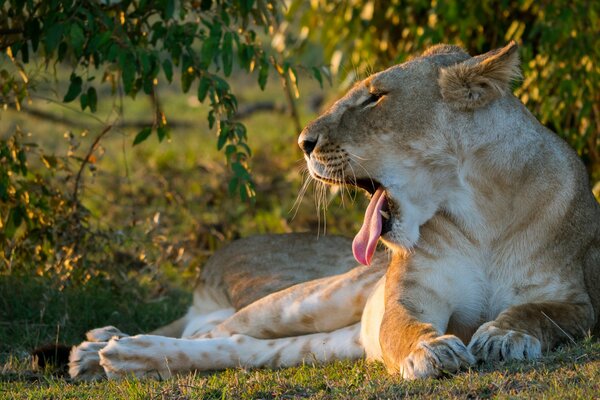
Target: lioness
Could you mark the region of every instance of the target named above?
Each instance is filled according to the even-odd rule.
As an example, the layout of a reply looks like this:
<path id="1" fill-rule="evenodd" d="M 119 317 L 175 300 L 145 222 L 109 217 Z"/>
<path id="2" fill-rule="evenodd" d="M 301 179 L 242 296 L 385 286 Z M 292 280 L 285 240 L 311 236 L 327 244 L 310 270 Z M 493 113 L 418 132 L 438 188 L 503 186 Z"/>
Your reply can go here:
<path id="1" fill-rule="evenodd" d="M 357 260 L 372 267 L 352 265 L 347 259 L 325 260 L 316 266 L 330 272 L 329 264 L 348 272 L 301 283 L 265 296 L 235 312 L 231 300 L 232 286 L 202 285 L 197 293 L 219 292 L 212 308 L 199 315 L 193 306 L 187 316 L 158 332 L 185 337 L 176 339 L 152 335 L 125 337 L 112 327 L 91 331 L 86 341 L 71 353 L 71 374 L 76 377 L 139 375 L 167 376 L 175 372 L 243 366 L 292 366 L 306 359 L 318 361 L 366 356 L 384 362 L 388 370 L 409 379 L 436 376 L 468 366 L 479 360 L 535 359 L 564 340 L 600 330 L 597 322 L 600 310 L 600 208 L 591 193 L 585 169 L 575 153 L 555 135 L 543 127 L 510 92 L 511 81 L 520 75 L 517 46 L 513 41 L 505 47 L 473 58 L 456 46 L 436 45 L 419 57 L 365 79 L 302 132 L 299 139 L 312 177 L 331 185 L 356 185 L 372 194 L 363 225 L 351 246 Z M 294 270 L 314 270 L 314 259 L 305 261 L 293 247 L 283 248 L 276 243 L 272 254 L 293 258 Z M 379 238 L 391 251 L 391 260 L 385 269 L 386 255 L 374 255 Z M 254 296 L 272 291 L 258 281 L 253 286 Z M 285 261 L 271 263 L 264 261 L 265 270 L 276 272 Z M 225 250 L 218 255 L 225 265 L 236 258 Z M 234 277 L 239 264 L 224 274 Z M 295 283 L 293 279 L 283 278 L 279 284 Z M 252 285 L 233 279 L 241 287 Z"/>

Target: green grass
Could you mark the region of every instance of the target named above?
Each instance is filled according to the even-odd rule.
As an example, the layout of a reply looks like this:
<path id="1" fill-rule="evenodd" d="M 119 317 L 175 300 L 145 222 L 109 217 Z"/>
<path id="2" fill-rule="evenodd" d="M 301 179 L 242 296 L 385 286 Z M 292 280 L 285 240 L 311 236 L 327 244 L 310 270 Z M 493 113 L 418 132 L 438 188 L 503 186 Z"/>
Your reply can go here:
<path id="1" fill-rule="evenodd" d="M 353 362 L 338 362 L 319 367 L 308 365 L 278 370 L 228 370 L 223 372 L 208 374 L 199 373 L 176 377 L 163 381 L 141 381 L 133 378 L 118 382 L 74 383 L 44 374 L 34 374 L 23 372 L 3 373 L 0 383 L 0 392 L 11 398 L 45 399 L 50 398 L 69 398 L 92 399 L 96 398 L 159 399 L 298 399 L 303 398 L 326 399 L 336 398 L 353 399 L 407 398 L 476 399 L 499 398 L 518 398 L 595 399 L 600 392 L 600 344 L 587 341 L 580 345 L 565 348 L 539 361 L 484 366 L 443 379 L 431 379 L 409 382 L 387 375 L 381 363 L 368 364 L 363 361 Z"/>
<path id="2" fill-rule="evenodd" d="M 162 88 L 163 101 L 168 118 L 193 123 L 193 127 L 173 130 L 171 141 L 159 144 L 154 136 L 140 146 L 131 147 L 136 131 L 115 128 L 101 143 L 94 171 L 86 170 L 81 200 L 91 212 L 91 226 L 111 243 L 105 250 L 118 252 L 114 265 L 104 266 L 102 273 L 85 284 L 61 281 L 50 274 L 35 277 L 18 264 L 10 271 L 0 271 L 0 399 L 95 398 L 159 399 L 342 398 L 574 398 L 583 399 L 598 398 L 600 391 L 600 343 L 591 341 L 565 347 L 539 361 L 482 366 L 446 379 L 408 382 L 387 375 L 381 365 L 362 362 L 339 362 L 319 367 L 309 365 L 279 370 L 232 370 L 210 374 L 193 374 L 161 382 L 130 379 L 119 382 L 75 383 L 56 375 L 54 370 L 36 371 L 32 369 L 29 351 L 39 345 L 57 342 L 75 344 L 81 341 L 87 329 L 112 324 L 131 334 L 149 331 L 183 314 L 190 300 L 194 277 L 209 254 L 233 238 L 264 232 L 310 231 L 324 230 L 323 216 L 316 212 L 313 192 L 309 191 L 300 202 L 296 216 L 291 211 L 302 183 L 299 167 L 302 163 L 290 117 L 278 114 L 257 114 L 245 121 L 254 155 L 252 166 L 257 185 L 256 205 L 251 206 L 227 195 L 228 171 L 222 154 L 215 150 L 215 136 L 206 125 L 204 108 L 185 95 L 177 95 L 174 89 Z M 66 155 L 69 143 L 62 135 L 70 130 L 80 143 L 75 155 L 82 156 L 102 127 L 94 120 L 78 112 L 34 98 L 33 106 L 53 112 L 84 125 L 88 130 L 58 123 L 49 123 L 10 110 L 0 115 L 4 127 L 19 126 L 48 153 Z M 354 203 L 346 192 L 343 203 L 337 195 L 327 213 L 327 232 L 350 234 L 357 231 L 366 204 L 360 194 Z M 257 91 L 241 78 L 232 85 L 239 90 L 241 104 L 262 100 L 284 101 L 276 80 L 272 79 L 266 92 Z M 125 121 L 148 118 L 150 108 L 146 101 L 124 100 Z M 104 119 L 113 109 L 107 100 L 100 102 L 98 115 Z M 313 117 L 303 97 L 299 103 L 304 122 Z M 306 93 L 319 91 L 314 83 L 303 79 L 301 90 Z M 34 160 L 30 160 L 31 168 L 40 168 Z M 63 182 L 68 190 L 73 182 Z"/>

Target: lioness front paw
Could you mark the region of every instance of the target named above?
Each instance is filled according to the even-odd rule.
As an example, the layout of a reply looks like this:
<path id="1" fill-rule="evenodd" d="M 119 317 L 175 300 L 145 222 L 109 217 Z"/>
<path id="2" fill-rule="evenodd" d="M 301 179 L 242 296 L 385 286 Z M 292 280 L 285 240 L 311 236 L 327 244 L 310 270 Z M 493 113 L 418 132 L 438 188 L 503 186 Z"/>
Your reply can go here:
<path id="1" fill-rule="evenodd" d="M 133 375 L 139 378 L 147 378 L 164 379 L 171 376 L 168 358 L 160 356 L 160 350 L 156 347 L 161 345 L 153 339 L 159 338 L 145 335 L 139 335 L 137 336 L 111 339 L 106 346 L 99 353 L 100 359 L 100 363 L 109 379 L 118 379 Z"/>
<path id="2" fill-rule="evenodd" d="M 469 345 L 469 349 L 478 361 L 489 361 L 512 360 L 535 359 L 541 357 L 541 344 L 538 339 L 528 334 L 512 330 L 502 329 L 494 326 L 494 320 L 481 326 L 473 336 Z"/>
<path id="3" fill-rule="evenodd" d="M 99 351 L 108 344 L 105 342 L 84 342 L 79 345 L 72 348 L 69 357 L 69 373 L 72 378 L 78 380 L 91 381 L 101 379 L 105 377 L 104 369 L 100 365 Z"/>
<path id="4" fill-rule="evenodd" d="M 453 373 L 464 367 L 468 367 L 476 361 L 467 348 L 460 339 L 452 335 L 445 335 L 436 338 L 420 342 L 417 346 L 402 363 L 400 368 L 400 372 L 404 378 L 409 380 L 421 378 L 436 377 L 446 373 Z"/>

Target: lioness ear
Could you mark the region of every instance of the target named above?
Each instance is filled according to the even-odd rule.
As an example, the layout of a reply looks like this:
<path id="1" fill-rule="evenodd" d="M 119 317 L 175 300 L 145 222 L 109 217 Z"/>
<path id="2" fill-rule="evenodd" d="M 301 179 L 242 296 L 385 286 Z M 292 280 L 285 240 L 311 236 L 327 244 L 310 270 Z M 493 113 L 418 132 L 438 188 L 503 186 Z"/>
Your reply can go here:
<path id="1" fill-rule="evenodd" d="M 473 57 L 461 63 L 441 69 L 438 81 L 441 89 L 442 96 L 452 107 L 465 110 L 472 110 L 484 106 L 493 100 L 502 96 L 510 89 L 510 84 L 512 80 L 521 76 L 519 65 L 518 45 L 512 40 L 507 46 Z"/>

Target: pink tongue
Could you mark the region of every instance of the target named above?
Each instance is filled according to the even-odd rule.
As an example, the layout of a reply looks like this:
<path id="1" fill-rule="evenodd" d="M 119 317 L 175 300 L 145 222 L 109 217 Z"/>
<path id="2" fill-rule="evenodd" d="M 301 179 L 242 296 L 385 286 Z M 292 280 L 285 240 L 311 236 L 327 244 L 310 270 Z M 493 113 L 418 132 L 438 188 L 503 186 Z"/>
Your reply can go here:
<path id="1" fill-rule="evenodd" d="M 382 224 L 382 217 L 380 213 L 382 209 L 385 199 L 384 190 L 380 187 L 373 195 L 367 208 L 363 224 L 353 241 L 353 253 L 357 261 L 365 265 L 370 265 L 371 260 L 376 248 L 377 242 L 381 234 Z"/>

